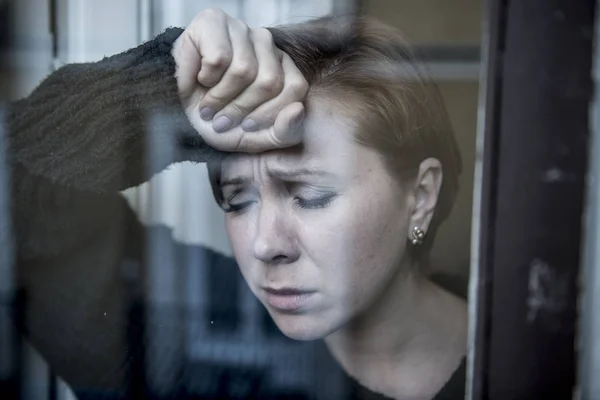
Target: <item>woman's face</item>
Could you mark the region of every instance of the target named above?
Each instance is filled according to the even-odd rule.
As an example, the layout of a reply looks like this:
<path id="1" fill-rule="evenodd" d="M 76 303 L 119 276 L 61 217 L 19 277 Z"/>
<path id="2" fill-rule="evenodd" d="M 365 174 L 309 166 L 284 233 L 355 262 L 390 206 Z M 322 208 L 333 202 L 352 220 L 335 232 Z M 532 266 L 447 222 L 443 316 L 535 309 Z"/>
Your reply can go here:
<path id="1" fill-rule="evenodd" d="M 341 116 L 330 102 L 314 98 L 308 105 L 303 146 L 255 155 L 237 155 L 229 157 L 222 164 L 221 185 L 226 211 L 226 225 L 236 259 L 250 288 L 264 305 L 282 332 L 292 338 L 302 340 L 322 338 L 337 330 L 364 311 L 385 291 L 385 287 L 400 272 L 409 230 L 411 196 L 404 192 L 399 182 L 389 175 L 378 153 L 354 142 L 352 122 Z"/>

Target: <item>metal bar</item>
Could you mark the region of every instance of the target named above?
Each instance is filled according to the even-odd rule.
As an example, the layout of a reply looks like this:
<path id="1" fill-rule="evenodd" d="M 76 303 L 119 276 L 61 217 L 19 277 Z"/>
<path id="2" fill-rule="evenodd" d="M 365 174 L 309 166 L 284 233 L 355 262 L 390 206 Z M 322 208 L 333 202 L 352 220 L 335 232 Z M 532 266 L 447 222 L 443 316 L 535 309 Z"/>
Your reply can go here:
<path id="1" fill-rule="evenodd" d="M 15 323 L 18 324 L 23 321 L 20 304 L 15 293 L 14 276 L 14 242 L 12 233 L 10 183 L 11 179 L 9 166 L 4 163 L 9 158 L 3 155 L 7 153 L 4 111 L 0 109 L 0 156 L 0 195 L 0 392 L 9 399 L 17 399 L 21 397 L 20 392 L 22 385 L 22 374 L 23 370 L 21 352 L 21 341 L 16 329 Z"/>
<path id="2" fill-rule="evenodd" d="M 132 360 L 129 366 L 128 373 L 127 398 L 136 399 L 142 399 L 147 397 L 148 386 L 146 378 L 146 351 L 145 347 L 146 343 L 145 339 L 146 323 L 146 309 L 143 301 L 137 296 L 131 296 L 128 308 L 128 322 L 126 336 L 127 334 L 128 352 Z"/>
<path id="3" fill-rule="evenodd" d="M 21 393 L 23 372 L 22 357 L 21 350 L 22 342 L 15 326 L 24 320 L 18 302 L 15 284 L 15 262 L 14 241 L 11 212 L 12 194 L 12 173 L 7 162 L 8 144 L 8 138 L 5 116 L 6 111 L 4 106 L 0 103 L 0 391 L 2 398 L 11 399 L 18 399 L 22 397 Z M 12 81 L 8 81 L 7 76 L 12 76 L 14 72 L 14 64 L 6 62 L 10 57 L 14 27 L 14 5 L 10 2 L 2 2 L 0 6 L 0 67 L 2 71 L 0 78 L 6 80 L 1 83 L 0 102 L 6 101 L 13 97 L 15 87 Z"/>
<path id="4" fill-rule="evenodd" d="M 179 384 L 183 382 L 182 378 L 185 355 L 184 353 L 185 333 L 182 328 L 184 297 L 182 288 L 186 278 L 180 274 L 186 270 L 178 265 L 177 248 L 172 239 L 170 231 L 158 228 L 147 230 L 143 270 L 146 274 L 144 299 L 145 307 L 145 362 L 147 386 L 152 395 L 163 396 L 180 389 Z M 156 171 L 165 165 L 170 165 L 175 159 L 178 145 L 175 132 L 179 127 L 173 125 L 172 110 L 158 110 L 146 116 L 149 120 L 146 141 L 147 167 L 151 171 Z M 177 207 L 177 203 L 171 203 L 165 195 L 169 192 L 165 187 L 168 182 L 158 179 L 151 182 L 151 194 L 149 204 L 153 212 L 161 213 L 174 210 L 169 210 L 168 206 Z M 166 143 L 164 138 L 174 138 Z"/>
<path id="5" fill-rule="evenodd" d="M 11 212 L 12 194 L 12 173 L 7 162 L 8 142 L 7 128 L 5 124 L 5 109 L 3 105 L 0 109 L 0 392 L 3 398 L 12 399 L 19 399 L 23 397 L 22 389 L 24 385 L 23 380 L 24 370 L 22 350 L 22 340 L 16 329 L 23 326 L 24 318 L 24 311 L 23 302 L 19 301 L 22 297 L 15 289 L 15 266 L 14 241 Z M 15 19 L 16 7 L 13 2 L 4 2 L 0 7 L 0 50 L 2 74 L 0 79 L 12 78 L 10 82 L 2 82 L 1 102 L 11 100 L 19 89 L 14 82 L 14 76 L 18 77 L 12 55 L 15 51 L 14 47 Z"/>
<path id="6" fill-rule="evenodd" d="M 588 177 L 588 188 L 586 212 L 586 219 L 583 268 L 581 282 L 584 282 L 581 304 L 580 341 L 578 348 L 580 356 L 578 381 L 579 391 L 579 398 L 585 400 L 593 400 L 600 392 L 600 328 L 600 201 L 600 182 L 598 178 L 598 171 L 600 171 L 600 94 L 597 90 L 600 86 L 600 50 L 597 46 L 600 41 L 600 14 L 596 14 L 595 33 L 596 48 L 594 48 L 593 73 L 595 92 L 590 108 L 591 118 L 591 130 L 590 159 Z"/>
<path id="7" fill-rule="evenodd" d="M 48 392 L 47 399 L 50 400 L 58 400 L 58 386 L 57 377 L 51 369 L 49 369 L 48 374 L 48 382 L 49 380 L 48 388 Z"/>
<path id="8" fill-rule="evenodd" d="M 575 390 L 576 355 L 575 344 L 581 233 L 589 132 L 589 103 L 592 91 L 591 70 L 592 38 L 595 8 L 595 1 L 543 0 L 497 1 L 491 3 L 494 13 L 498 36 L 490 42 L 489 55 L 496 72 L 488 76 L 486 98 L 495 100 L 486 107 L 485 136 L 491 147 L 486 146 L 483 179 L 492 179 L 484 183 L 480 225 L 488 230 L 480 240 L 477 268 L 479 281 L 472 283 L 472 290 L 483 295 L 477 299 L 478 310 L 472 399 L 554 399 L 571 398 Z"/>
<path id="9" fill-rule="evenodd" d="M 153 13 L 152 0 L 138 0 L 138 42 L 141 43 L 151 39 L 153 32 Z"/>
<path id="10" fill-rule="evenodd" d="M 491 320 L 490 303 L 493 286 L 490 277 L 490 248 L 493 243 L 494 217 L 496 207 L 495 188 L 498 166 L 498 134 L 500 114 L 499 107 L 502 97 L 501 84 L 501 67 L 503 52 L 503 34 L 505 26 L 505 2 L 488 0 L 484 18 L 484 36 L 482 42 L 481 64 L 485 66 L 481 70 L 478 112 L 472 229 L 471 258 L 469 293 L 469 349 L 467 379 L 467 399 L 483 399 L 487 389 L 488 341 Z"/>

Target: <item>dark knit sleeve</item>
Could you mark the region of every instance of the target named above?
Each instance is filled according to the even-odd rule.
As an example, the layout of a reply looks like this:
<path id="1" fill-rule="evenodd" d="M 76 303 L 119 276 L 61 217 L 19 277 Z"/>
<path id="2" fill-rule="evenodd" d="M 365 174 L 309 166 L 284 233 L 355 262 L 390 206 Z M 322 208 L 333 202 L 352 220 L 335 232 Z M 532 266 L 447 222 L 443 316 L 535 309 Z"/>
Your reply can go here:
<path id="1" fill-rule="evenodd" d="M 62 67 L 50 75 L 26 98 L 10 105 L 8 112 L 10 147 L 9 152 L 15 162 L 20 164 L 32 174 L 45 177 L 58 184 L 94 192 L 101 192 L 121 190 L 141 183 L 173 162 L 187 160 L 204 161 L 212 152 L 203 142 L 191 126 L 180 103 L 175 75 L 176 64 L 171 54 L 171 46 L 183 30 L 177 28 L 170 28 L 154 39 L 124 53 L 109 57 L 95 63 L 73 64 Z"/>
<path id="2" fill-rule="evenodd" d="M 118 191 L 141 183 L 174 162 L 186 160 L 203 161 L 217 153 L 206 145 L 190 124 L 180 103 L 175 75 L 176 65 L 171 53 L 172 45 L 182 32 L 180 28 L 170 28 L 152 40 L 137 47 L 94 63 L 66 65 L 50 75 L 27 97 L 10 105 L 6 116 L 8 125 L 8 146 L 6 154 L 12 174 L 13 221 L 20 260 L 64 254 L 82 246 L 98 235 L 119 225 L 124 203 Z"/>
<path id="3" fill-rule="evenodd" d="M 14 236 L 17 286 L 24 294 L 23 329 L 31 342 L 42 354 L 56 373 L 75 387 L 94 389 L 122 389 L 131 356 L 128 352 L 127 337 L 130 289 L 122 280 L 128 266 L 138 265 L 142 277 L 145 265 L 145 231 L 118 191 L 141 183 L 173 162 L 186 160 L 203 161 L 215 153 L 206 146 L 190 125 L 180 103 L 174 74 L 176 68 L 171 52 L 172 44 L 181 33 L 181 29 L 170 29 L 141 46 L 94 63 L 66 65 L 48 76 L 28 97 L 9 105 L 3 114 L 8 131 L 1 156 L 10 171 L 11 213 Z"/>

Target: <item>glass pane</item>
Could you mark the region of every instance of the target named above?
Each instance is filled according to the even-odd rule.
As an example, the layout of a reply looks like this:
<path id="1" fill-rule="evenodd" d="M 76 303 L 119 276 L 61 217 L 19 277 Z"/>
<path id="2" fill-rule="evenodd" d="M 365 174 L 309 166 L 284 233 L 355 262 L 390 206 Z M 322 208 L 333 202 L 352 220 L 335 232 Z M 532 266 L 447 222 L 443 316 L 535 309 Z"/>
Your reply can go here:
<path id="1" fill-rule="evenodd" d="M 58 398 L 228 398 L 347 399 L 397 398 L 464 399 L 467 349 L 467 285 L 469 278 L 472 203 L 480 61 L 481 3 L 476 1 L 443 1 L 265 0 L 94 2 L 59 0 L 43 2 L 43 22 L 38 8 L 26 1 L 14 9 L 27 26 L 42 27 L 32 40 L 17 29 L 11 51 L 30 54 L 2 75 L 10 100 L 4 103 L 4 134 L 0 149 L 11 156 L 1 165 L 0 184 L 7 186 L 11 207 L 0 208 L 0 216 L 11 216 L 13 229 L 6 235 L 16 243 L 14 256 L 1 272 L 13 285 L 0 285 L 7 296 L 2 313 L 11 310 L 25 335 L 1 331 L 0 346 L 24 357 L 1 358 L 2 387 Z"/>

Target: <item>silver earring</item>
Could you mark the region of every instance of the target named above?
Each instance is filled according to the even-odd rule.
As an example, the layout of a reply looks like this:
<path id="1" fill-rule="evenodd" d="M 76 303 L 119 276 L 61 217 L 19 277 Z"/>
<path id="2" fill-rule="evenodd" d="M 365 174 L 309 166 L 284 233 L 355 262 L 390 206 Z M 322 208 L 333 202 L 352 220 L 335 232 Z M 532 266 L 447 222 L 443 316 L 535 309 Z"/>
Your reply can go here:
<path id="1" fill-rule="evenodd" d="M 425 234 L 426 233 L 419 228 L 420 227 L 415 226 L 412 231 L 412 244 L 416 246 L 421 245 L 423 242 Z"/>

